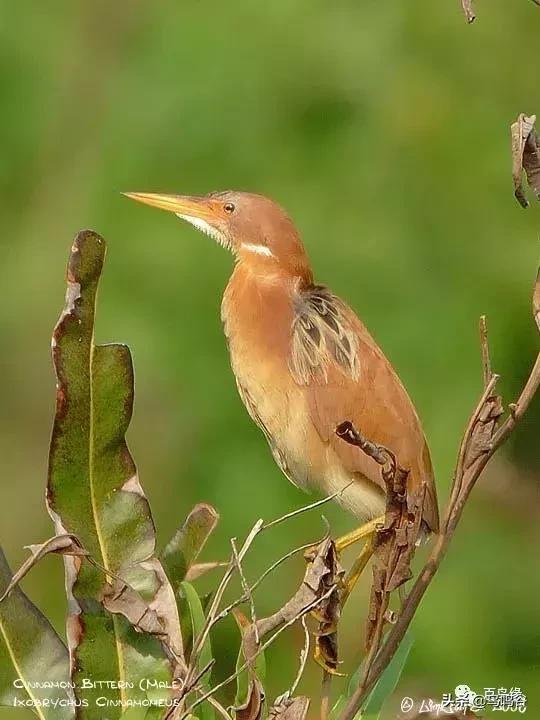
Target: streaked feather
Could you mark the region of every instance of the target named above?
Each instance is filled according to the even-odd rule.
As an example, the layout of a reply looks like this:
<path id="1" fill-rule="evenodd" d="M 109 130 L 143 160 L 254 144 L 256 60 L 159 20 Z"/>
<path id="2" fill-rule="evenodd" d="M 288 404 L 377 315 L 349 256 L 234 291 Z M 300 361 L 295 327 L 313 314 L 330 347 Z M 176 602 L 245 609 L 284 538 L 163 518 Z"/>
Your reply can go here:
<path id="1" fill-rule="evenodd" d="M 328 379 L 328 369 L 333 362 L 351 379 L 356 380 L 360 372 L 357 340 L 354 332 L 347 320 L 346 306 L 324 286 L 314 286 L 298 294 L 295 303 L 292 329 L 289 368 L 296 382 L 300 385 L 308 385 L 312 382 L 326 383 Z"/>

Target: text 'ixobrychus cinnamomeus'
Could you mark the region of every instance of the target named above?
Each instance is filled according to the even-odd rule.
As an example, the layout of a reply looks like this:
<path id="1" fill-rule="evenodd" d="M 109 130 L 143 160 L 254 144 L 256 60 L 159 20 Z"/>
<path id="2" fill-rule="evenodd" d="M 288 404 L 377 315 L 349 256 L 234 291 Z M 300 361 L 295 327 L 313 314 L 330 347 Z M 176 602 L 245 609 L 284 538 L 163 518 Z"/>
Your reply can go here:
<path id="1" fill-rule="evenodd" d="M 168 210 L 205 232 L 233 253 L 237 262 L 222 299 L 221 313 L 238 391 L 252 419 L 262 429 L 280 469 L 296 485 L 330 494 L 342 491 L 335 499 L 366 524 L 335 542 L 338 551 L 372 532 L 385 509 L 385 490 L 380 467 L 374 460 L 336 436 L 336 426 L 349 419 L 371 441 L 391 449 L 401 466 L 409 471 L 407 491 L 411 498 L 425 484 L 423 523 L 426 531 L 438 531 L 438 509 L 429 450 L 415 409 L 394 370 L 356 314 L 326 287 L 314 284 L 312 270 L 299 233 L 286 213 L 271 200 L 256 194 L 227 191 L 200 197 L 126 192 L 129 197 L 152 206 Z M 369 549 L 358 558 L 348 584 L 353 584 L 369 558 Z"/>

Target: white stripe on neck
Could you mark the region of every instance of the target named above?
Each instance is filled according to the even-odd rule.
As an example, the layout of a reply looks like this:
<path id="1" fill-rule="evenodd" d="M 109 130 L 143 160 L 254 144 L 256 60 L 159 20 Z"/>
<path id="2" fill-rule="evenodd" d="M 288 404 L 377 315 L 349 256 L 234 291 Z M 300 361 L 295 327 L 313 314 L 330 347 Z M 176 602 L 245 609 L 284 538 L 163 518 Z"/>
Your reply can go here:
<path id="1" fill-rule="evenodd" d="M 269 257 L 275 257 L 271 251 L 267 246 L 255 244 L 248 243 L 244 243 L 241 245 L 241 249 L 250 252 Z"/>

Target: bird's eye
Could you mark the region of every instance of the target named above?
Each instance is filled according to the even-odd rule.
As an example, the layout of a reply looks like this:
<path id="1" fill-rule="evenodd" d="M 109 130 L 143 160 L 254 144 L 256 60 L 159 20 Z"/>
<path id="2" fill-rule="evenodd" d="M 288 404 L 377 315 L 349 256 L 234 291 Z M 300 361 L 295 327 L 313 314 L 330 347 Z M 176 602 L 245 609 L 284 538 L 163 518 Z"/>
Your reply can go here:
<path id="1" fill-rule="evenodd" d="M 231 214 L 233 213 L 235 209 L 235 205 L 232 203 L 229 202 L 224 205 L 224 211 L 229 214 Z"/>

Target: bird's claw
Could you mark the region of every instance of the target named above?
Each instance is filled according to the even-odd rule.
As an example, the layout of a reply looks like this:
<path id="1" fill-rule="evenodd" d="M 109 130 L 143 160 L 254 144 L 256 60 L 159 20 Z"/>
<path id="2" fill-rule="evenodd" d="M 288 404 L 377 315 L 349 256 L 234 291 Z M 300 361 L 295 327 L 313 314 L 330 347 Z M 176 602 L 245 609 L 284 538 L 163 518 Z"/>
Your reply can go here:
<path id="1" fill-rule="evenodd" d="M 338 663 L 335 658 L 329 655 L 321 642 L 321 637 L 317 636 L 315 639 L 315 648 L 313 657 L 316 663 L 326 672 L 331 675 L 343 677 L 346 676 L 337 670 Z"/>

